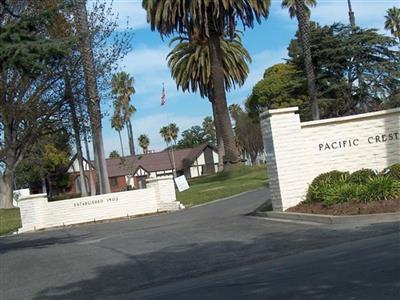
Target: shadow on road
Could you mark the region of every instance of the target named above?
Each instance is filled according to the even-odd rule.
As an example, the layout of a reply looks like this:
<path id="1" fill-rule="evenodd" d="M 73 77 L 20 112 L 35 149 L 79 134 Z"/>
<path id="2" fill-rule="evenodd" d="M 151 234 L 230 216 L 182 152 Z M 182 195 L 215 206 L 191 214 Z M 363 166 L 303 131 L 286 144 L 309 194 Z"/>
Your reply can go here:
<path id="1" fill-rule="evenodd" d="M 31 239 L 15 240 L 9 240 L 11 239 L 0 240 L 0 254 L 4 254 L 8 252 L 21 250 L 36 249 L 46 248 L 52 246 L 62 244 L 68 244 L 76 242 L 83 239 L 87 237 L 87 235 L 65 235 L 63 236 L 45 237 L 41 238 L 37 238 L 33 235 Z M 18 237 L 15 238 L 18 239 Z"/>
<path id="2" fill-rule="evenodd" d="M 314 249 L 320 249 L 353 240 L 360 239 L 360 231 L 348 229 L 327 231 L 319 228 L 313 228 L 289 234 L 285 232 L 278 232 L 261 235 L 249 242 L 228 241 L 201 243 L 190 243 L 172 247 L 167 247 L 157 251 L 139 255 L 132 255 L 111 245 L 98 244 L 96 247 L 123 254 L 126 259 L 124 263 L 103 266 L 97 268 L 95 277 L 52 288 L 47 288 L 38 293 L 34 299 L 114 299 L 125 298 L 129 294 L 141 289 L 182 279 L 188 279 L 236 267 L 245 266 L 254 263 L 261 262 Z M 247 293 L 256 295 L 261 289 L 265 292 L 270 291 L 274 284 L 274 277 L 286 281 L 291 281 L 292 289 L 303 295 L 309 297 L 303 299 L 322 299 L 327 290 L 332 290 L 332 286 L 305 280 L 306 276 L 317 281 L 316 274 L 312 269 L 304 269 L 304 278 L 300 278 L 297 285 L 294 270 L 282 269 L 278 264 L 271 272 L 272 277 L 260 282 L 251 279 L 252 273 L 247 274 L 240 282 L 247 285 Z M 329 257 L 325 257 L 325 268 L 340 280 L 341 274 L 352 258 L 340 253 L 334 253 Z M 353 277 L 354 283 L 360 287 L 371 283 L 364 281 L 365 275 L 361 272 L 359 277 Z M 213 297 L 203 298 L 197 297 L 195 293 L 187 298 L 180 298 L 176 295 L 168 299 L 221 299 Z M 377 282 L 376 289 L 386 288 L 392 282 Z M 391 251 L 381 251 L 378 257 L 386 259 L 385 255 L 394 256 Z M 376 236 L 378 232 L 363 233 L 363 238 L 369 235 Z M 377 253 L 370 253 L 369 259 L 373 260 L 377 258 Z M 235 283 L 232 289 L 238 288 L 241 284 Z M 247 294 L 248 299 L 256 299 Z"/>

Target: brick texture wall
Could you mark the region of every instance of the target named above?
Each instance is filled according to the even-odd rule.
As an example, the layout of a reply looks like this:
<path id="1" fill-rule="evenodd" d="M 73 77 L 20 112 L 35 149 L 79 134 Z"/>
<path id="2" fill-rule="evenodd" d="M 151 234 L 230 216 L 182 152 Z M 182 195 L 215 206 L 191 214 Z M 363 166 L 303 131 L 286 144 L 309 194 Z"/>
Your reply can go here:
<path id="1" fill-rule="evenodd" d="M 21 214 L 22 225 L 21 232 L 31 231 L 45 228 L 75 224 L 144 214 L 153 213 L 160 211 L 170 211 L 179 209 L 179 204 L 176 200 L 174 184 L 172 177 L 168 177 L 150 181 L 145 189 L 123 192 L 52 202 L 48 202 L 45 194 L 26 197 L 19 200 L 18 204 Z"/>
<path id="2" fill-rule="evenodd" d="M 267 111 L 261 114 L 261 124 L 265 149 L 267 156 L 267 166 L 274 210 L 284 210 L 299 203 L 303 200 L 308 187 L 312 180 L 321 173 L 333 170 L 354 171 L 363 168 L 370 168 L 376 170 L 381 170 L 392 164 L 400 162 L 400 108 L 353 116 L 301 123 L 296 108 L 287 108 Z"/>

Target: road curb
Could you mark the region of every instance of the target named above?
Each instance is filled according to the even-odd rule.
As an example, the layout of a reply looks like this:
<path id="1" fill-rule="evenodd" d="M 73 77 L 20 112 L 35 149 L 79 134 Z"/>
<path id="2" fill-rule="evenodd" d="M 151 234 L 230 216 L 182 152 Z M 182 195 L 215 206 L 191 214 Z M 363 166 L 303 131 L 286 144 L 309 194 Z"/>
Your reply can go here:
<path id="1" fill-rule="evenodd" d="M 185 209 L 189 209 L 201 207 L 209 205 L 215 203 L 221 202 L 227 200 L 229 200 L 233 198 L 245 195 L 249 193 L 258 191 L 268 188 L 266 187 L 261 187 L 254 189 L 250 190 L 226 197 L 217 199 L 207 202 L 191 206 L 185 206 Z"/>
<path id="2" fill-rule="evenodd" d="M 265 217 L 271 219 L 281 220 L 302 221 L 324 224 L 339 224 L 376 223 L 393 222 L 400 221 L 400 213 L 388 213 L 378 214 L 362 215 L 340 216 L 327 215 L 313 214 L 300 213 L 284 212 L 276 212 L 270 211 L 268 212 L 255 212 L 255 216 L 261 217 Z"/>

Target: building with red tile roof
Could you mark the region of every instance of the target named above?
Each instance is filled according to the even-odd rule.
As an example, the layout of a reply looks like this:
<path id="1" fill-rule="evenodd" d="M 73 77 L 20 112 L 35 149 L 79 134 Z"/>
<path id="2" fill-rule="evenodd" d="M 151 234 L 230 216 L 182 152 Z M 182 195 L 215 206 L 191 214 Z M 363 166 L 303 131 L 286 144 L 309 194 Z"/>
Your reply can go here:
<path id="1" fill-rule="evenodd" d="M 120 158 L 112 158 L 106 159 L 107 168 L 112 192 L 124 191 L 131 187 L 134 188 L 141 188 L 145 186 L 146 179 L 150 177 L 154 178 L 173 174 L 174 165 L 175 160 L 175 168 L 177 175 L 184 175 L 188 178 L 194 178 L 208 174 L 212 174 L 218 171 L 218 156 L 217 149 L 213 146 L 209 144 L 203 144 L 193 148 L 169 150 L 158 152 L 137 155 Z M 68 168 L 68 173 L 70 174 L 72 184 L 70 193 L 80 193 L 80 175 L 79 164 L 76 156 L 74 156 Z M 84 166 L 87 188 L 93 191 L 95 179 L 94 164 L 84 159 Z"/>

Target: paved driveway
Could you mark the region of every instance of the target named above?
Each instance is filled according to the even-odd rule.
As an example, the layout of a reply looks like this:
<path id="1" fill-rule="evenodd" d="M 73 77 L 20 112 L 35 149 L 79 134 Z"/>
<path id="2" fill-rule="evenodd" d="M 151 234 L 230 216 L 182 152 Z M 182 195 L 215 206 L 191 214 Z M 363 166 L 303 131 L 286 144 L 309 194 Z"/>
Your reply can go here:
<path id="1" fill-rule="evenodd" d="M 0 239 L 1 299 L 145 299 L 145 295 L 138 297 L 146 289 L 147 297 L 149 289 L 161 285 L 176 284 L 187 278 L 201 279 L 220 272 L 272 262 L 279 258 L 289 257 L 315 249 L 327 248 L 338 245 L 398 233 L 399 224 L 391 223 L 361 227 L 340 227 L 274 222 L 252 217 L 245 216 L 268 199 L 268 189 L 263 189 L 231 199 L 175 213 L 121 222 L 93 225 L 8 237 Z M 228 299 L 221 296 L 218 299 Z"/>

